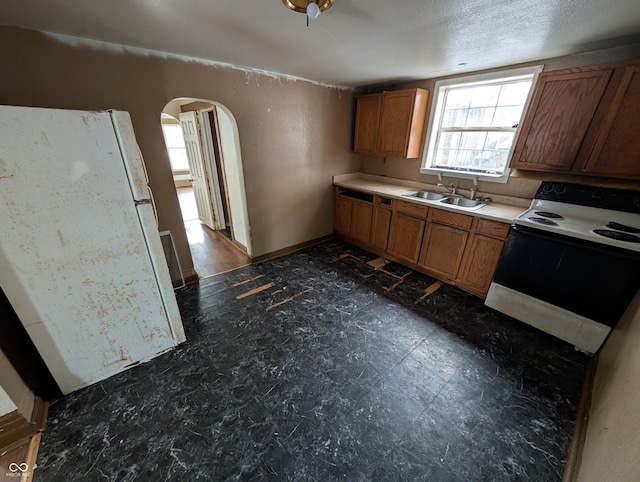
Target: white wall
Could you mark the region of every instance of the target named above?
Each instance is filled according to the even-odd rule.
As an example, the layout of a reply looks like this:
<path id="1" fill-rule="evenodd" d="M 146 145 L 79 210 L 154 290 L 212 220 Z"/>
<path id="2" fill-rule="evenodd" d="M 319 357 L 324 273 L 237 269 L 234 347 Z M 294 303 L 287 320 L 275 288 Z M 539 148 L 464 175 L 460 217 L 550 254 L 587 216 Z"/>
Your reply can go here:
<path id="1" fill-rule="evenodd" d="M 243 168 L 240 153 L 240 144 L 237 134 L 237 129 L 235 121 L 226 109 L 216 106 L 220 139 L 220 148 L 224 164 L 224 168 L 227 184 L 227 192 L 234 236 L 235 240 L 247 248 L 251 257 L 250 227 L 247 210 Z"/>

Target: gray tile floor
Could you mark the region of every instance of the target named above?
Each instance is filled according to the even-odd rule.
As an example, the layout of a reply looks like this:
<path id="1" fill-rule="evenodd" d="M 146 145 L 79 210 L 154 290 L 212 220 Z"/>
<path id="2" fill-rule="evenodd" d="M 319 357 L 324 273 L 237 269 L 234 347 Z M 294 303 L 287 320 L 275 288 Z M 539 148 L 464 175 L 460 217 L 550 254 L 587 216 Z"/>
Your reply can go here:
<path id="1" fill-rule="evenodd" d="M 435 280 L 390 262 L 376 270 L 375 256 L 335 240 L 277 259 L 216 276 L 181 290 L 178 296 L 189 341 L 172 352 L 98 384 L 55 401 L 50 408 L 49 422 L 41 447 L 34 480 L 108 480 L 117 481 L 202 480 L 350 480 L 423 480 L 436 481 L 561 480 L 588 358 L 570 346 L 484 307 L 480 299 L 445 284 L 427 297 L 422 296 Z"/>

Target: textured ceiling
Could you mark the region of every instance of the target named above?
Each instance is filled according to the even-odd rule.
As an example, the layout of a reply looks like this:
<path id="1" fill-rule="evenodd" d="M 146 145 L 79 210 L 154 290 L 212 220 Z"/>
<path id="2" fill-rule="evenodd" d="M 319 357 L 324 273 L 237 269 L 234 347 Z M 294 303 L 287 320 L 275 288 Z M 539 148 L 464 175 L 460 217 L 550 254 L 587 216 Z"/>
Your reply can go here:
<path id="1" fill-rule="evenodd" d="M 340 0 L 306 28 L 304 15 L 290 11 L 278 0 L 3 0 L 0 4 L 0 24 L 58 33 L 215 61 L 290 75 L 338 86 L 361 86 L 405 80 L 438 77 L 455 72 L 470 71 L 638 42 L 640 38 L 640 4 L 635 0 Z"/>

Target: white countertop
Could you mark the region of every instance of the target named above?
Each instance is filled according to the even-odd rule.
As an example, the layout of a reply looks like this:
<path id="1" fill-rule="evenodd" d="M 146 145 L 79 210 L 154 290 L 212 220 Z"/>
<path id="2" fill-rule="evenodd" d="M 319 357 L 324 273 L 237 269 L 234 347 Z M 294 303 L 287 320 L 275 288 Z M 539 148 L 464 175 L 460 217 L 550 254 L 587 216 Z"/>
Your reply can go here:
<path id="1" fill-rule="evenodd" d="M 333 176 L 333 185 L 371 194 L 375 194 L 390 198 L 398 199 L 407 202 L 436 208 L 448 211 L 466 214 L 495 221 L 509 223 L 529 207 L 531 200 L 495 195 L 490 195 L 495 201 L 475 210 L 471 210 L 441 203 L 437 201 L 428 201 L 404 196 L 402 195 L 419 190 L 445 192 L 443 188 L 428 184 L 361 173 L 352 173 Z M 468 198 L 468 191 L 460 191 L 463 196 L 466 192 Z"/>

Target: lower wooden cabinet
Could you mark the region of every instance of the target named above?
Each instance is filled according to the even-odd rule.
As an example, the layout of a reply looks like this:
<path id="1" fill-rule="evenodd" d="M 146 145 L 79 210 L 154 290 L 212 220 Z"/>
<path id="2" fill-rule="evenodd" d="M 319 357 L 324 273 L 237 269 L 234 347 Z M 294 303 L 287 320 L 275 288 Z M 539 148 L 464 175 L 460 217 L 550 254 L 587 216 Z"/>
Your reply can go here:
<path id="1" fill-rule="evenodd" d="M 423 236 L 426 224 L 425 220 L 400 212 L 396 212 L 393 216 L 388 247 L 389 253 L 413 264 L 417 264 L 419 257 Z"/>
<path id="2" fill-rule="evenodd" d="M 484 235 L 476 234 L 471 241 L 465 257 L 465 261 L 460 281 L 460 285 L 469 291 L 482 297 L 485 297 L 491 283 L 503 248 L 505 243 L 503 239 L 494 238 Z"/>
<path id="3" fill-rule="evenodd" d="M 351 224 L 353 200 L 344 196 L 336 195 L 335 198 L 334 225 L 334 230 L 337 232 L 346 236 L 350 236 L 351 230 Z"/>
<path id="4" fill-rule="evenodd" d="M 469 235 L 468 231 L 438 224 L 430 223 L 428 227 L 424 238 L 419 265 L 444 277 L 450 280 L 455 280 L 458 274 L 466 244 Z"/>
<path id="5" fill-rule="evenodd" d="M 483 298 L 485 297 L 493 278 L 502 251 L 507 237 L 510 225 L 508 224 L 478 218 L 474 222 L 471 238 L 465 251 L 459 283 L 461 287 Z"/>
<path id="6" fill-rule="evenodd" d="M 334 230 L 342 237 L 383 256 L 388 252 L 389 258 L 457 286 L 484 298 L 489 288 L 509 230 L 509 224 L 475 217 L 471 215 L 427 207 L 423 205 L 350 191 L 341 192 L 336 188 Z"/>
<path id="7" fill-rule="evenodd" d="M 370 242 L 372 222 L 373 212 L 373 204 L 357 200 L 353 200 L 353 204 L 351 213 L 351 237 L 358 241 L 368 244 Z"/>
<path id="8" fill-rule="evenodd" d="M 388 242 L 392 215 L 391 209 L 375 206 L 373 214 L 373 219 L 371 235 L 371 244 L 379 249 L 386 250 Z"/>
<path id="9" fill-rule="evenodd" d="M 373 214 L 373 196 L 360 193 L 353 191 L 349 191 L 342 193 L 336 189 L 334 220 L 334 230 L 341 235 L 366 244 L 370 243 Z"/>

